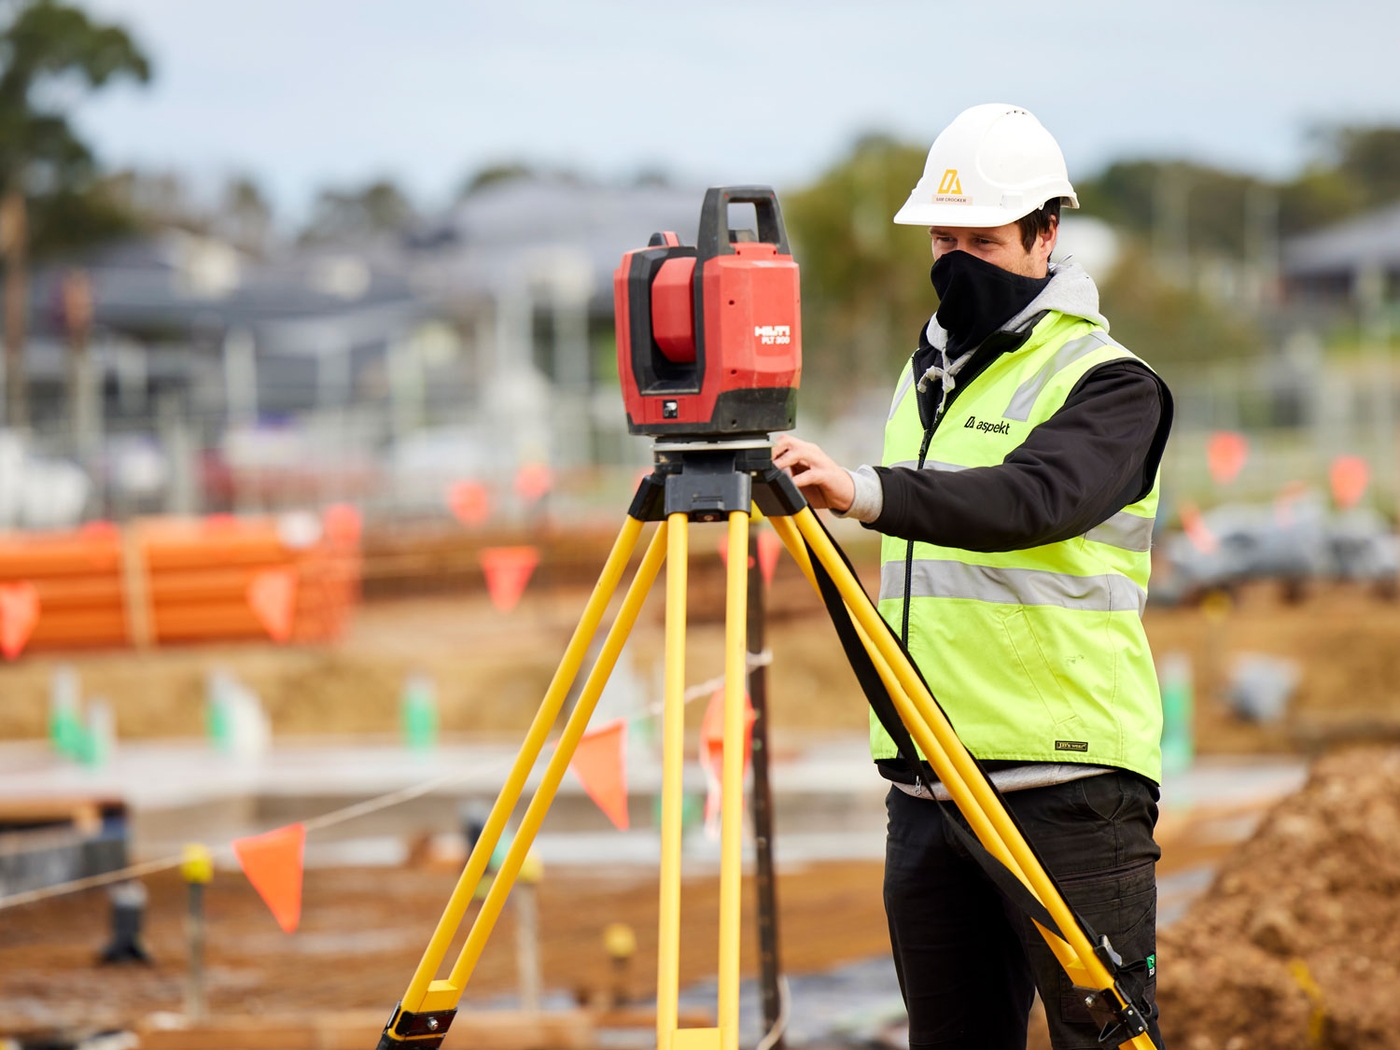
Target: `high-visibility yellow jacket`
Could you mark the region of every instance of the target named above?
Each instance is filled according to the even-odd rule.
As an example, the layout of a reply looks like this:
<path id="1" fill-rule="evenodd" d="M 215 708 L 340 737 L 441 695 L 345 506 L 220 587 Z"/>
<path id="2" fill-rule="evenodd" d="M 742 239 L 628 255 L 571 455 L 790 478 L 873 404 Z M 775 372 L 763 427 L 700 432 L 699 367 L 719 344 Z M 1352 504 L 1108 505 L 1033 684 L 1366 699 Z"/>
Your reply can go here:
<path id="1" fill-rule="evenodd" d="M 1149 494 L 1079 537 L 1024 550 L 988 553 L 914 542 L 906 595 L 907 540 L 883 537 L 879 611 L 899 631 L 908 600 L 910 652 L 965 744 L 981 760 L 1072 762 L 1121 767 L 1160 781 L 1161 703 L 1154 666 L 1141 621 L 1150 573 L 1150 543 L 1158 499 L 1156 479 Z M 1063 405 L 1081 378 L 1097 365 L 1134 356 L 1091 320 L 1050 310 L 1017 350 L 1000 355 L 962 390 L 937 425 L 921 465 L 918 458 L 924 437 L 911 361 L 897 388 L 885 434 L 883 465 L 928 470 L 954 470 L 997 465 Z M 876 760 L 897 757 L 895 744 L 871 715 L 871 749 Z"/>

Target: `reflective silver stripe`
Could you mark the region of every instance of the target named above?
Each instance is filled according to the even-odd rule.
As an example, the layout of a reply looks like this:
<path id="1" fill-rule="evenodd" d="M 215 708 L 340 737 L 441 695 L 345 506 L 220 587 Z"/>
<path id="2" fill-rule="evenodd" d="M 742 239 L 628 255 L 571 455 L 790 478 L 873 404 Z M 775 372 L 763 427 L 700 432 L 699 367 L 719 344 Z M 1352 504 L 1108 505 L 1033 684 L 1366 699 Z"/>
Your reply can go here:
<path id="1" fill-rule="evenodd" d="M 923 469 L 937 471 L 948 471 L 952 472 L 964 470 L 969 468 L 959 465 L 938 461 L 929 461 L 925 460 Z M 890 464 L 891 467 L 917 469 L 918 465 L 917 460 L 906 460 Z"/>
<path id="2" fill-rule="evenodd" d="M 1033 569 L 980 566 L 954 560 L 925 560 L 913 561 L 910 597 L 960 598 L 995 603 L 1029 606 L 1054 606 L 1083 611 L 1136 611 L 1140 616 L 1146 605 L 1146 593 L 1126 576 L 1111 574 L 1084 577 Z M 882 564 L 880 599 L 899 599 L 903 598 L 905 563 L 901 560 Z"/>
<path id="3" fill-rule="evenodd" d="M 1007 420 L 1027 421 L 1039 394 L 1055 375 L 1071 364 L 1102 346 L 1118 345 L 1101 332 L 1095 331 L 1079 339 L 1068 342 L 1030 379 L 1023 383 L 1016 391 L 1003 415 Z"/>
<path id="4" fill-rule="evenodd" d="M 1144 552 L 1151 549 L 1154 523 L 1154 519 L 1131 514 L 1125 511 L 1120 511 L 1085 534 L 1085 539 L 1110 545 L 1121 549 L 1138 552 Z"/>
<path id="5" fill-rule="evenodd" d="M 907 372 L 901 380 L 894 396 L 891 408 L 889 412 L 888 420 L 892 420 L 904 397 L 913 383 L 914 378 L 912 365 L 910 365 Z"/>

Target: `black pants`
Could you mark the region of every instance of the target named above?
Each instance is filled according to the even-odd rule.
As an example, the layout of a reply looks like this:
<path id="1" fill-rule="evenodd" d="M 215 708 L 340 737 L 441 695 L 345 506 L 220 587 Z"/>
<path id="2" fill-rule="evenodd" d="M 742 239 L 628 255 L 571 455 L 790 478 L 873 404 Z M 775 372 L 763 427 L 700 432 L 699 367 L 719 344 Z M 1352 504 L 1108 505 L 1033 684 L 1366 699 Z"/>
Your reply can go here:
<path id="1" fill-rule="evenodd" d="M 1012 906 L 948 830 L 946 820 L 961 818 L 950 804 L 916 798 L 892 787 L 887 798 L 888 832 L 884 896 L 895 962 L 910 1021 L 910 1050 L 1024 1050 L 1033 991 L 1040 989 L 1055 1050 L 1098 1050 L 1098 1028 L 1029 918 Z M 1159 792 L 1151 783 L 1128 772 L 1113 772 L 1063 784 L 1007 793 L 1006 801 L 1074 909 L 1130 963 L 1155 954 L 1156 885 L 1155 863 L 1161 853 L 1153 838 Z M 1159 1049 L 1163 1046 L 1154 1021 L 1150 1034 Z M 1148 982 L 1148 997 L 1155 997 L 1155 972 Z"/>

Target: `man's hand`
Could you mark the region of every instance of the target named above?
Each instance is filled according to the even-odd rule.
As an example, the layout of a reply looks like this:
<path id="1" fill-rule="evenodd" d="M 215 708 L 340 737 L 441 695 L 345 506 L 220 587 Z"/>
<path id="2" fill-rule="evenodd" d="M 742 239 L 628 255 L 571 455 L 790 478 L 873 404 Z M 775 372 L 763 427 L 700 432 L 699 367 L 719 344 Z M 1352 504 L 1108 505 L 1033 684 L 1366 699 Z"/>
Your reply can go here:
<path id="1" fill-rule="evenodd" d="M 849 473 L 837 464 L 816 444 L 800 440 L 788 434 L 781 434 L 775 440 L 773 446 L 773 461 L 775 466 L 786 471 L 792 478 L 811 506 L 817 509 L 829 508 L 843 513 L 850 509 L 855 495 L 855 486 Z"/>

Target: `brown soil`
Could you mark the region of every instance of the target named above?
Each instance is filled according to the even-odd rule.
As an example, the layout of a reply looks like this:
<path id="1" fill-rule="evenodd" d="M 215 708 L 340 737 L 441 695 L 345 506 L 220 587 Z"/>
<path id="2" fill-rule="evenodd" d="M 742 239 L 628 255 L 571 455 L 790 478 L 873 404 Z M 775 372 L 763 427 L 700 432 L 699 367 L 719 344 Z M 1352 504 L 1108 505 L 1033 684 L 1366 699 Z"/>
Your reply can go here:
<path id="1" fill-rule="evenodd" d="M 250 1014 L 364 1008 L 390 1009 L 405 987 L 456 879 L 452 871 L 406 868 L 313 870 L 306 874 L 302 926 L 293 936 L 283 935 L 243 876 L 222 872 L 207 890 L 209 1003 L 215 1014 Z M 187 892 L 175 874 L 151 877 L 146 939 L 155 966 L 96 967 L 93 962 L 106 934 L 107 902 L 99 891 L 5 912 L 0 928 L 0 1032 L 87 1024 L 130 1024 L 154 1010 L 181 1010 L 186 959 L 183 920 Z M 596 874 L 562 871 L 547 873 L 539 889 L 542 962 L 547 988 L 569 990 L 586 1001 L 615 987 L 601 933 L 611 922 L 627 922 L 637 934 L 637 951 L 622 981 L 632 995 L 643 1000 L 654 995 L 657 897 L 654 872 Z M 881 864 L 854 862 L 823 864 L 779 876 L 783 965 L 795 973 L 819 970 L 889 951 L 881 895 Z M 713 976 L 717 963 L 717 878 L 688 879 L 683 891 L 682 985 Z M 516 989 L 513 911 L 508 907 L 469 985 L 468 1003 Z M 744 973 L 756 970 L 755 946 L 748 935 L 743 944 Z M 752 915 L 752 883 L 745 881 L 745 915 Z"/>
<path id="2" fill-rule="evenodd" d="M 1253 837 L 1227 859 L 1213 886 L 1180 923 L 1160 934 L 1159 948 L 1163 1039 L 1186 1050 L 1297 1050 L 1314 1047 L 1354 1050 L 1380 1050 L 1400 1043 L 1400 873 L 1400 749 L 1371 749 L 1344 751 L 1320 760 L 1302 791 L 1277 805 Z"/>
<path id="3" fill-rule="evenodd" d="M 61 661 L 75 665 L 87 695 L 110 699 L 121 737 L 186 736 L 202 732 L 204 677 L 211 668 L 228 668 L 261 694 L 277 733 L 395 733 L 398 727 L 398 694 L 408 673 L 425 670 L 437 681 L 442 729 L 448 733 L 518 733 L 528 724 L 582 610 L 588 592 L 559 567 L 553 577 L 540 576 L 514 613 L 495 613 L 477 583 L 462 583 L 442 596 L 377 600 L 361 607 L 347 636 L 336 645 L 319 647 L 231 646 L 169 649 L 138 655 L 123 651 L 26 658 L 0 669 L 0 739 L 43 736 L 52 668 Z M 1150 609 L 1145 622 L 1155 653 L 1185 652 L 1196 668 L 1198 749 L 1203 752 L 1314 751 L 1332 743 L 1400 736 L 1400 698 L 1389 685 L 1400 678 L 1400 603 L 1382 601 L 1360 588 L 1320 587 L 1299 604 L 1287 604 L 1269 586 L 1245 590 L 1222 617 L 1194 607 Z M 769 644 L 774 653 L 769 693 L 775 730 L 862 730 L 866 723 L 864 704 L 820 604 L 791 561 L 784 556 L 769 595 Z M 1270 727 L 1241 722 L 1219 698 L 1221 681 L 1233 655 L 1243 652 L 1270 653 L 1300 662 L 1301 684 L 1287 719 Z M 693 529 L 687 680 L 701 681 L 722 671 L 723 575 L 715 550 L 719 526 Z M 654 593 L 634 633 L 630 659 L 645 682 L 657 680 L 661 655 L 661 595 Z M 868 588 L 874 586 L 874 552 L 857 547 L 854 556 Z M 584 543 L 590 564 L 601 565 L 607 546 L 595 537 Z"/>
<path id="4" fill-rule="evenodd" d="M 71 663 L 80 673 L 85 695 L 106 697 L 114 709 L 119 738 L 199 735 L 204 729 L 204 679 L 210 669 L 226 668 L 259 693 L 277 734 L 396 733 L 399 696 L 406 675 L 421 670 L 436 680 L 443 732 L 515 735 L 529 724 L 582 612 L 589 590 L 576 585 L 554 587 L 533 585 L 511 614 L 496 613 L 477 584 L 448 596 L 372 601 L 359 610 L 346 637 L 331 647 L 234 646 L 170 648 L 137 655 L 126 651 L 26 658 L 0 668 L 0 740 L 44 735 L 51 677 L 56 664 Z M 863 730 L 867 720 L 860 694 L 815 596 L 790 559 L 780 564 L 769 602 L 773 622 L 769 642 L 775 654 L 769 700 L 777 728 Z M 721 674 L 723 666 L 723 572 L 716 552 L 719 526 L 693 528 L 687 681 L 697 682 Z M 659 681 L 662 641 L 663 583 L 659 581 L 632 636 L 631 659 L 644 681 Z M 594 572 L 607 555 L 604 544 L 592 544 Z"/>
<path id="5" fill-rule="evenodd" d="M 236 872 L 220 872 L 207 891 L 209 1003 L 215 1014 L 275 1014 L 304 1010 L 389 1009 L 407 982 L 455 881 L 455 872 L 432 867 L 309 870 L 305 877 L 302 927 L 292 937 L 281 933 L 251 886 Z M 53 1027 L 132 1024 L 154 1010 L 181 1010 L 184 991 L 186 890 L 173 872 L 145 880 L 150 892 L 145 939 L 156 966 L 95 967 L 94 958 L 106 939 L 108 903 L 100 890 L 0 913 L 0 1032 Z M 639 946 L 622 984 L 640 1000 L 654 995 L 657 894 L 655 872 L 623 869 L 612 874 L 561 868 L 547 873 L 539 889 L 543 968 L 547 988 L 568 990 L 586 1001 L 615 987 L 602 942 L 602 930 L 611 922 L 629 923 Z M 881 891 L 882 863 L 857 861 L 817 864 L 779 874 L 781 962 L 787 972 L 817 972 L 889 951 Z M 682 984 L 714 976 L 717 956 L 717 878 L 688 878 L 683 893 Z M 515 990 L 514 913 L 509 905 L 469 985 L 468 1003 Z M 1191 823 L 1162 828 L 1163 872 L 1203 860 Z M 755 972 L 752 884 L 746 879 L 742 969 Z M 1032 1031 L 1044 1030 L 1037 1010 Z"/>
<path id="6" fill-rule="evenodd" d="M 1314 752 L 1335 744 L 1400 738 L 1400 696 L 1393 687 L 1400 675 L 1400 603 L 1380 599 L 1366 588 L 1344 585 L 1314 588 L 1300 603 L 1284 602 L 1275 587 L 1262 585 L 1242 591 L 1228 607 L 1214 614 L 1197 607 L 1150 609 L 1144 621 L 1152 647 L 1159 660 L 1170 651 L 1185 652 L 1196 670 L 1198 748 L 1205 752 L 1229 753 L 1290 750 Z M 1297 661 L 1301 671 L 1298 690 L 1285 720 L 1266 727 L 1239 721 L 1220 699 L 1222 682 L 1233 655 L 1258 652 Z"/>

